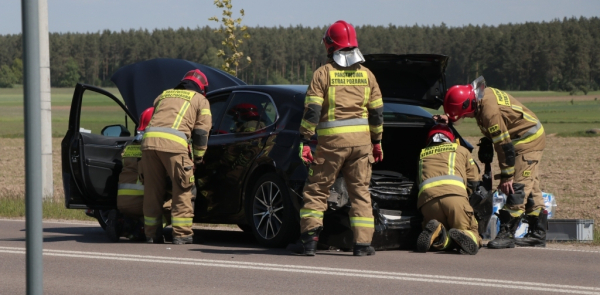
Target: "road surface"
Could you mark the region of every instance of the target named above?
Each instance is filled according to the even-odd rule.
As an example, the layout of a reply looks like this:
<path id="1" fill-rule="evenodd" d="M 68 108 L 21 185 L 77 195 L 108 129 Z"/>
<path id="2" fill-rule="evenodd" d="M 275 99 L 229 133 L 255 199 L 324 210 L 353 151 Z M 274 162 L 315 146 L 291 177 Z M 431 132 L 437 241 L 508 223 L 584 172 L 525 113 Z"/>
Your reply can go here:
<path id="1" fill-rule="evenodd" d="M 90 223 L 44 221 L 43 294 L 315 294 L 507 294 L 600 294 L 600 247 L 576 247 L 568 245 L 552 245 L 545 249 L 523 248 L 496 250 L 483 248 L 474 256 L 445 253 L 415 253 L 411 251 L 380 251 L 371 257 L 353 257 L 350 252 L 321 251 L 314 257 L 290 256 L 285 249 L 269 249 L 260 247 L 252 237 L 240 231 L 201 229 L 194 230 L 197 240 L 193 245 L 151 244 L 123 242 L 110 244 L 99 225 Z M 21 220 L 0 220 L 0 294 L 25 294 L 25 222 Z"/>

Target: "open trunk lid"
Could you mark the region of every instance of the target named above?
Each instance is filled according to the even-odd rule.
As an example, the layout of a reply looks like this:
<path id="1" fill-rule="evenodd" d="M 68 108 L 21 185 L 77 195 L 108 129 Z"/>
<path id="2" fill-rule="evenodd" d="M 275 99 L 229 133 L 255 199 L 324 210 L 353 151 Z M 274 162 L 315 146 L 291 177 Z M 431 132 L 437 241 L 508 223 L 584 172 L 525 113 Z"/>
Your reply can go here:
<path id="1" fill-rule="evenodd" d="M 443 99 L 446 92 L 445 72 L 449 58 L 448 56 L 435 54 L 408 54 L 404 55 L 390 54 L 369 54 L 364 56 L 366 61 L 362 64 L 371 70 L 376 77 L 378 83 L 381 90 L 384 101 L 395 102 L 437 109 L 443 104 Z"/>

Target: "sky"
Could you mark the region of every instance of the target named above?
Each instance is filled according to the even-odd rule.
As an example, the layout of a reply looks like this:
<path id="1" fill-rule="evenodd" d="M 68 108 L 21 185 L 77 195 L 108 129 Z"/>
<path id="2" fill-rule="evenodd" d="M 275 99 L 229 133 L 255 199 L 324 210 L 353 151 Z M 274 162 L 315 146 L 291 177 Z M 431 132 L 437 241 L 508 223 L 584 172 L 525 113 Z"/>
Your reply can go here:
<path id="1" fill-rule="evenodd" d="M 371 25 L 392 25 L 401 26 L 426 25 L 440 25 L 444 23 L 450 27 L 461 27 L 469 24 L 495 26 L 501 24 L 550 21 L 567 17 L 600 17 L 600 0 L 420 0 L 416 1 L 394 0 L 232 0 L 234 17 L 239 16 L 239 10 L 243 8 L 246 14 L 241 23 L 251 27 L 297 26 L 312 27 L 322 27 L 341 19 L 345 20 L 356 26 Z M 212 16 L 220 16 L 222 10 L 213 5 L 213 0 L 186 0 L 180 1 L 168 0 L 47 0 L 48 4 L 49 32 L 96 32 L 106 30 L 117 31 L 133 29 L 159 29 L 188 27 L 192 28 L 208 26 L 217 27 L 217 23 L 207 20 Z M 21 33 L 21 0 L 0 0 L 0 35 Z"/>

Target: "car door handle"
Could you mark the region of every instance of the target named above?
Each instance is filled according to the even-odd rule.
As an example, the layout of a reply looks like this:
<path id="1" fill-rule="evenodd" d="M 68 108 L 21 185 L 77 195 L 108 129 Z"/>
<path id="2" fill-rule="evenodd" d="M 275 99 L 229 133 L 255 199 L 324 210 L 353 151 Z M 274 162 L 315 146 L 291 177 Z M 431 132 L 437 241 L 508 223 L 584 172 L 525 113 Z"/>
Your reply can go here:
<path id="1" fill-rule="evenodd" d="M 117 141 L 115 144 L 116 147 L 124 147 L 124 145 L 125 145 L 127 141 Z"/>

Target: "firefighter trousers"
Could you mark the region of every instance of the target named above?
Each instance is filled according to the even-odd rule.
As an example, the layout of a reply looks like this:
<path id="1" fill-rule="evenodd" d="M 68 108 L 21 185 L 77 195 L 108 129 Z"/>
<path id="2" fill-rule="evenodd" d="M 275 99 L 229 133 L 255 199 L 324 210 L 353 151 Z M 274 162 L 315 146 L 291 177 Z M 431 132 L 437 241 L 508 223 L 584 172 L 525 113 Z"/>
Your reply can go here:
<path id="1" fill-rule="evenodd" d="M 314 160 L 309 169 L 309 176 L 303 192 L 304 206 L 300 211 L 301 219 L 301 233 L 323 226 L 323 214 L 327 207 L 327 200 L 330 194 L 330 189 L 339 173 L 343 174 L 347 186 L 351 207 L 349 212 L 350 222 L 354 235 L 354 242 L 358 244 L 370 244 L 374 231 L 374 222 L 369 189 L 371 174 L 371 167 L 374 162 L 371 145 L 341 148 L 326 148 L 318 145 Z"/>
<path id="2" fill-rule="evenodd" d="M 517 155 L 515 161 L 515 171 L 513 183 L 514 194 L 509 194 L 504 208 L 512 211 L 531 212 L 537 209 L 544 208 L 544 203 L 540 187 L 539 174 L 539 163 L 542 157 L 543 151 L 535 151 Z"/>
<path id="3" fill-rule="evenodd" d="M 446 196 L 444 197 L 435 198 L 425 203 L 420 209 L 423 215 L 423 228 L 430 220 L 434 219 L 441 223 L 445 228 L 448 231 L 453 228 L 460 230 L 468 236 L 472 237 L 475 242 L 481 247 L 481 239 L 478 232 L 478 224 L 474 216 L 473 210 L 469 203 L 467 198 L 463 196 Z M 431 247 L 437 250 L 442 250 L 449 246 L 449 238 L 447 235 L 445 243 L 436 243 Z M 435 236 L 431 239 L 434 240 Z M 434 245 L 440 245 L 437 247 Z"/>
<path id="4" fill-rule="evenodd" d="M 162 223 L 163 207 L 165 203 L 166 189 L 166 183 L 165 179 L 168 175 L 172 182 L 172 186 L 171 221 L 173 229 L 173 237 L 186 237 L 193 234 L 192 227 L 193 215 L 194 217 L 192 201 L 193 196 L 192 191 L 194 184 L 193 163 L 188 154 L 180 153 L 172 153 L 150 150 L 142 150 L 143 163 L 144 196 L 143 206 L 145 233 L 146 237 L 155 237 L 157 229 Z"/>

